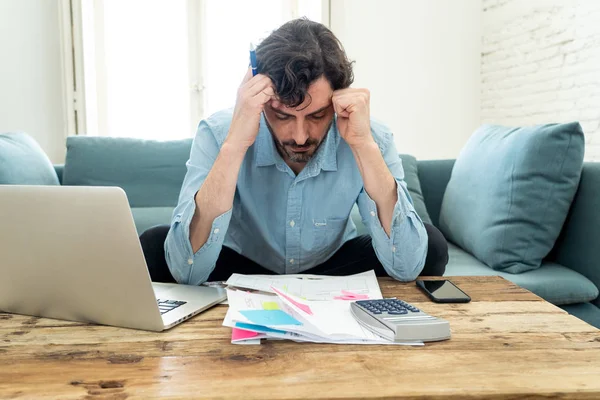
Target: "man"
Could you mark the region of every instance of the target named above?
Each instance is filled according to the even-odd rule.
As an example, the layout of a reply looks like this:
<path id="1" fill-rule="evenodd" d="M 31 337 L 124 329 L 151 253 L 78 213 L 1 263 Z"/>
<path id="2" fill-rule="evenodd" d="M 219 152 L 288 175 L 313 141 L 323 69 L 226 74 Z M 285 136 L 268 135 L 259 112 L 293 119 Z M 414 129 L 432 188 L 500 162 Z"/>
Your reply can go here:
<path id="1" fill-rule="evenodd" d="M 404 172 L 390 130 L 370 119 L 369 90 L 349 88 L 353 80 L 352 65 L 336 37 L 323 25 L 300 18 L 284 24 L 257 47 L 258 74 L 254 77 L 249 69 L 238 90 L 235 108 L 217 113 L 200 123 L 187 166 L 187 172 L 171 225 L 153 228 L 141 236 L 152 279 L 197 285 L 209 280 L 226 280 L 231 273 L 301 273 L 343 275 L 374 269 L 378 275 L 389 275 L 401 281 L 414 280 L 419 274 L 442 275 L 448 259 L 447 245 L 441 233 L 434 226 L 424 225 L 415 211 L 404 181 Z M 370 234 L 357 237 L 355 226 L 349 217 L 355 202 Z M 157 244 L 164 242 L 164 254 Z"/>

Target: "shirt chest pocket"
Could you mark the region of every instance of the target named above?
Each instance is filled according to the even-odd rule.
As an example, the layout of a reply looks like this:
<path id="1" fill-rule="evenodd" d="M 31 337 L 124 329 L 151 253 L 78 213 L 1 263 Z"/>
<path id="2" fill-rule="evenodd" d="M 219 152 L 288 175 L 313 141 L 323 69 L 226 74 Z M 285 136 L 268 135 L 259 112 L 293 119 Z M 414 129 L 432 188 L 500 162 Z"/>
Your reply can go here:
<path id="1" fill-rule="evenodd" d="M 311 252 L 314 254 L 328 251 L 335 244 L 340 240 L 345 230 L 347 223 L 347 218 L 328 218 L 326 219 L 313 219 L 311 230 L 312 235 L 311 248 Z"/>

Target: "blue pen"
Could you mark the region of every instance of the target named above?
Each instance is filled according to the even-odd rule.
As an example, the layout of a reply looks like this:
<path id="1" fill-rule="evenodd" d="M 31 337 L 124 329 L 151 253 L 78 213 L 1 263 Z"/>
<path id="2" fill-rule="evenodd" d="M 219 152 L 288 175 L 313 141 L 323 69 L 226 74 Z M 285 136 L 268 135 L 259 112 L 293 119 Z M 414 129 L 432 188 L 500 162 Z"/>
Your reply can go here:
<path id="1" fill-rule="evenodd" d="M 250 44 L 250 62 L 252 70 L 252 74 L 254 77 L 257 73 L 257 65 L 255 49 L 254 45 L 251 42 Z"/>

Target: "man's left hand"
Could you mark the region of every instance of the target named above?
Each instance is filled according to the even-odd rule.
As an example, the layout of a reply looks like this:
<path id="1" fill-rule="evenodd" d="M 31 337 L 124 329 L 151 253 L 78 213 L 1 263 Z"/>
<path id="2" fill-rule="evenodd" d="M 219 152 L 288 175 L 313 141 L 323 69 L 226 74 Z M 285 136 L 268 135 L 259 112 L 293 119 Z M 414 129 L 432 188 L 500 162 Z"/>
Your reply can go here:
<path id="1" fill-rule="evenodd" d="M 349 88 L 340 90 L 333 92 L 332 102 L 337 116 L 337 124 L 341 137 L 352 147 L 359 147 L 367 143 L 371 143 L 373 139 L 370 128 L 370 93 L 368 89 L 360 89 Z"/>

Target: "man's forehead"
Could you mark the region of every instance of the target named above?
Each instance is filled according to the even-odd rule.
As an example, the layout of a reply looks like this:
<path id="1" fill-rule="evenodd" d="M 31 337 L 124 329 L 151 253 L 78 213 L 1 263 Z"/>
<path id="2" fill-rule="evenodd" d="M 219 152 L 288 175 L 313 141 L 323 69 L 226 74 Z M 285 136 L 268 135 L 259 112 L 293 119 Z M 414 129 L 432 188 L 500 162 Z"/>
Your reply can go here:
<path id="1" fill-rule="evenodd" d="M 296 107 L 288 107 L 276 100 L 271 100 L 271 107 L 276 110 L 280 110 L 289 114 L 308 114 L 327 107 L 332 104 L 333 91 L 328 81 L 323 76 L 311 84 L 304 101 L 302 104 Z"/>
<path id="2" fill-rule="evenodd" d="M 326 101 L 316 101 L 313 97 L 312 101 L 308 107 L 306 107 L 306 103 L 310 102 L 310 99 L 301 105 L 296 107 L 288 107 L 284 105 L 276 100 L 272 100 L 270 105 L 273 110 L 280 111 L 287 114 L 297 114 L 301 115 L 305 114 L 307 115 L 324 109 L 332 105 L 331 97 Z"/>

